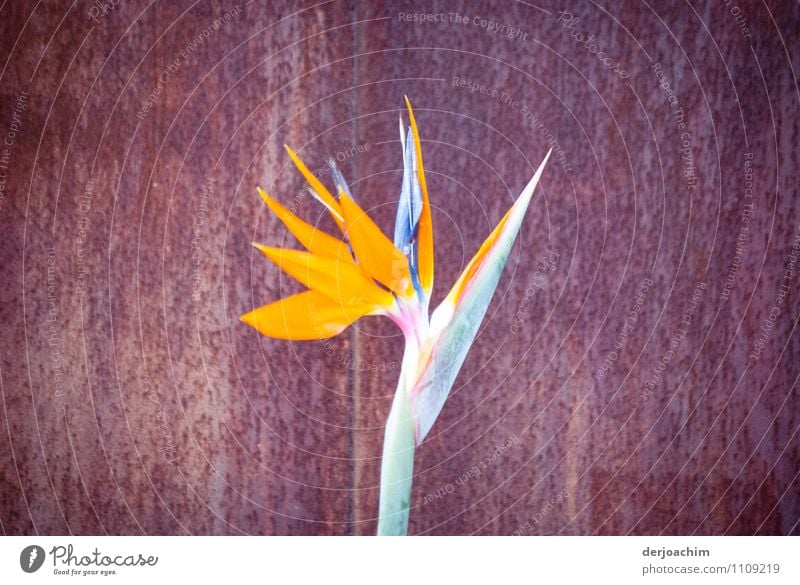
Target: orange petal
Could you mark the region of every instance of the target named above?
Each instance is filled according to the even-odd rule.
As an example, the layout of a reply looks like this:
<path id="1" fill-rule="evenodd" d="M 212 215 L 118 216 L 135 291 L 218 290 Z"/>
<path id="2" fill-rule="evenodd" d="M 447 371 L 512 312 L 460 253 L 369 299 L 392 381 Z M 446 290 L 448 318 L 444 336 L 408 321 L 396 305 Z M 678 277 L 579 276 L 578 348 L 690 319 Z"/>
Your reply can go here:
<path id="1" fill-rule="evenodd" d="M 413 292 L 413 287 L 406 256 L 397 248 L 355 201 L 350 198 L 345 192 L 339 192 L 340 206 L 344 216 L 346 233 L 359 264 L 367 274 L 400 296 L 409 297 Z"/>
<path id="2" fill-rule="evenodd" d="M 284 224 L 287 228 L 307 250 L 314 254 L 337 259 L 341 261 L 348 261 L 352 263 L 353 259 L 345 242 L 333 237 L 303 221 L 276 200 L 272 198 L 260 188 L 257 190 L 266 204 Z"/>
<path id="3" fill-rule="evenodd" d="M 321 182 L 307 167 L 294 152 L 292 149 L 284 145 L 289 155 L 297 168 L 303 175 L 306 180 L 310 185 L 316 197 L 330 212 L 340 229 L 342 229 L 343 223 L 343 217 L 340 209 L 339 204 L 327 189 Z"/>
<path id="4" fill-rule="evenodd" d="M 410 101 L 406 95 L 405 99 L 409 115 L 417 156 L 418 178 L 422 194 L 422 208 L 417 227 L 417 263 L 420 283 L 424 291 L 429 295 L 433 287 L 434 273 L 434 254 L 433 231 L 431 211 L 424 171 L 421 145 L 418 130 Z"/>
<path id="5" fill-rule="evenodd" d="M 292 340 L 312 340 L 329 338 L 338 334 L 359 318 L 370 313 L 372 309 L 368 305 L 346 306 L 335 303 L 319 293 L 312 291 L 306 291 L 263 306 L 243 315 L 240 319 L 264 335 L 269 337 Z"/>
<path id="6" fill-rule="evenodd" d="M 373 307 L 390 307 L 394 301 L 392 295 L 365 276 L 359 266 L 351 262 L 340 262 L 334 259 L 315 255 L 308 252 L 270 247 L 254 244 L 260 251 L 282 269 L 307 287 L 325 296 L 334 303 L 351 306 L 366 305 Z"/>

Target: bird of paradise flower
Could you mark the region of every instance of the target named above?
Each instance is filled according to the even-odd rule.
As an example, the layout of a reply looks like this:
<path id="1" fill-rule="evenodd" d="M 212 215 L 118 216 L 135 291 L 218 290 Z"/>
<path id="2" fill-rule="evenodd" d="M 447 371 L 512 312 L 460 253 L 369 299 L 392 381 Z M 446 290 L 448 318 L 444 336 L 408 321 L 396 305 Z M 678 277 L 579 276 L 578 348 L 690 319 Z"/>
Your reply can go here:
<path id="1" fill-rule="evenodd" d="M 306 223 L 259 188 L 261 198 L 303 246 L 305 251 L 253 245 L 274 263 L 309 289 L 248 312 L 240 319 L 265 336 L 290 340 L 316 340 L 334 337 L 364 315 L 385 315 L 397 324 L 405 337 L 405 348 L 399 379 L 385 430 L 381 472 L 378 535 L 404 535 L 407 531 L 415 449 L 427 435 L 443 406 L 483 318 L 550 153 L 546 155 L 529 183 L 459 276 L 448 295 L 429 316 L 429 304 L 434 278 L 433 227 L 419 135 L 411 104 L 406 97 L 410 126 L 406 135 L 401 117 L 400 130 L 404 169 L 393 241 L 387 237 L 355 200 L 342 175 L 330 161 L 337 194 L 335 198 L 289 147 L 288 154 L 310 185 L 312 194 L 327 208 L 344 237 L 334 237 Z"/>

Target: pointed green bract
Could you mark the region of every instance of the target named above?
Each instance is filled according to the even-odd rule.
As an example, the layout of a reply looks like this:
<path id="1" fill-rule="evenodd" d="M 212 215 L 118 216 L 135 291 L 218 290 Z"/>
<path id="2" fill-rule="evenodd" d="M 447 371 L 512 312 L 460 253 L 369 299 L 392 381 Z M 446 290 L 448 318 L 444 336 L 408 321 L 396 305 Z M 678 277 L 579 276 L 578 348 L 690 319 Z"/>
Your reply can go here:
<path id="1" fill-rule="evenodd" d="M 453 303 L 449 297 L 435 310 L 431 318 L 431 332 L 434 340 L 428 349 L 429 358 L 410 394 L 411 407 L 417 426 L 415 443 L 420 444 L 430 430 L 442 408 L 476 335 L 498 283 L 501 274 L 520 228 L 523 218 L 550 153 L 549 152 L 515 203 L 499 235 L 480 263 L 461 295 Z"/>

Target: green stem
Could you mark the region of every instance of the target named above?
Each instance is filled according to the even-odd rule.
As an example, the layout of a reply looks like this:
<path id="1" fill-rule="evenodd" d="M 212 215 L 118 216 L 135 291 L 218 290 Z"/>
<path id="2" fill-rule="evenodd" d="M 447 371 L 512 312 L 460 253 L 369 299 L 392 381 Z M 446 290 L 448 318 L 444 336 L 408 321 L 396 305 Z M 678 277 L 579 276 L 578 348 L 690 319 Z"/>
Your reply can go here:
<path id="1" fill-rule="evenodd" d="M 415 427 L 408 399 L 408 390 L 412 381 L 409 379 L 415 370 L 417 351 L 415 345 L 407 342 L 398 385 L 386 425 L 382 459 L 378 529 L 376 534 L 401 536 L 407 533 L 413 474 L 413 464 L 415 448 Z"/>

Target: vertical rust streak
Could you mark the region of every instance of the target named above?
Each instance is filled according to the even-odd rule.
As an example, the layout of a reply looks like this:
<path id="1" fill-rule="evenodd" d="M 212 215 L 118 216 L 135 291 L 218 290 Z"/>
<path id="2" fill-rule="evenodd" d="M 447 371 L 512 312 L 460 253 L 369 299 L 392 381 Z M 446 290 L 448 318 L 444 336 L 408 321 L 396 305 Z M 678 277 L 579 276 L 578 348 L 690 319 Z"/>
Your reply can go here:
<path id="1" fill-rule="evenodd" d="M 363 534 L 362 511 L 364 507 L 361 496 L 363 492 L 359 489 L 364 483 L 363 452 L 359 430 L 359 414 L 362 408 L 361 401 L 361 385 L 357 367 L 352 367 L 350 375 L 353 402 L 351 434 L 353 461 L 353 483 L 352 490 L 353 512 L 351 519 L 352 524 L 351 529 L 352 533 L 359 535 Z M 351 54 L 352 74 L 352 86 L 356 87 L 358 80 L 358 75 L 355 56 L 359 51 L 360 39 L 357 35 L 356 25 L 351 23 L 352 30 Z M 359 111 L 358 96 L 357 92 L 351 92 L 351 100 L 353 121 L 351 125 L 351 146 L 357 144 L 358 136 L 357 122 L 355 118 Z M 360 363 L 361 347 L 359 331 L 357 327 L 352 327 L 351 332 L 352 362 L 354 366 Z M 354 179 L 358 177 L 357 169 L 359 164 L 357 159 L 351 159 L 349 173 L 350 177 Z M 358 18 L 357 2 L 353 2 L 351 13 L 351 22 L 355 23 Z"/>

